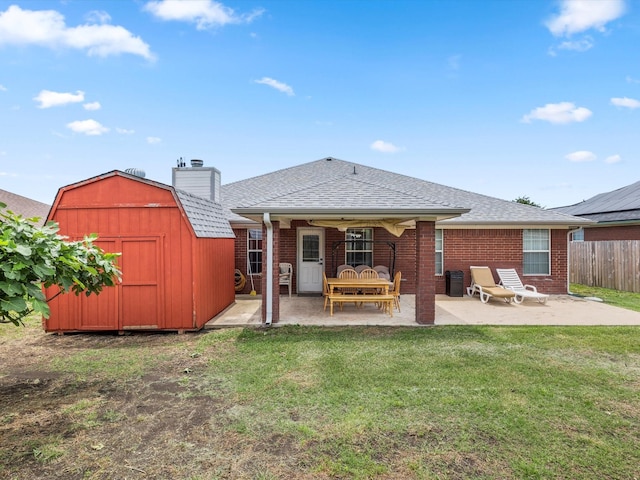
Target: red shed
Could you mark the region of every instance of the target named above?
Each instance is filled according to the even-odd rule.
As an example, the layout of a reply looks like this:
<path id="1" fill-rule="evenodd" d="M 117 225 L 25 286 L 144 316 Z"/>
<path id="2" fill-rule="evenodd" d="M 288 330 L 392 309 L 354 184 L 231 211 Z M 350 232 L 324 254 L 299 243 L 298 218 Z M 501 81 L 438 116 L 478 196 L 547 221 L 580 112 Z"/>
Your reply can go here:
<path id="1" fill-rule="evenodd" d="M 42 323 L 47 332 L 88 331 L 165 330 L 181 331 L 198 330 L 208 321 L 234 302 L 234 235 L 220 204 L 157 182 L 119 171 L 113 171 L 60 189 L 48 217 L 60 224 L 60 234 L 73 239 L 81 239 L 91 232 L 99 235 L 98 245 L 108 252 L 122 252 L 118 262 L 122 272 L 122 280 L 116 287 L 106 287 L 100 295 L 78 296 L 72 293 L 61 295 L 50 302 L 51 316 Z"/>

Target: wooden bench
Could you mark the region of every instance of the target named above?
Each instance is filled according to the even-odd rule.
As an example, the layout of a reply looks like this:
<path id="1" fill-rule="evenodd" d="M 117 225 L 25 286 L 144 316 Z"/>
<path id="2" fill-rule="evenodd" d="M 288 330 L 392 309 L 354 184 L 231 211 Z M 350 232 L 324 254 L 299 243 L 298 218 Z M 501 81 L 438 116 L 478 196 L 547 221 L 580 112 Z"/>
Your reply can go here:
<path id="1" fill-rule="evenodd" d="M 341 305 L 344 303 L 353 302 L 357 304 L 360 303 L 379 303 L 383 305 L 383 310 L 393 317 L 393 308 L 394 296 L 390 294 L 352 294 L 332 293 L 328 295 L 330 307 L 330 316 L 333 316 L 333 309 L 334 303 Z"/>

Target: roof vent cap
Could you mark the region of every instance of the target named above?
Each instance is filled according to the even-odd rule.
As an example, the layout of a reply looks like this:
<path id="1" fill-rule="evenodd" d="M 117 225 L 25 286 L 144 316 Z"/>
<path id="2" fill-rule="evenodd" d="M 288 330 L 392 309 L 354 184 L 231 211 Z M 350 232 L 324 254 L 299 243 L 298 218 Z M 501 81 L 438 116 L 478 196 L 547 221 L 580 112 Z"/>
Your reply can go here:
<path id="1" fill-rule="evenodd" d="M 190 162 L 192 167 L 203 167 L 204 162 L 200 159 L 191 159 L 191 161 Z"/>
<path id="2" fill-rule="evenodd" d="M 144 170 L 137 168 L 126 168 L 125 173 L 139 177 L 144 178 L 146 177 L 146 173 Z"/>

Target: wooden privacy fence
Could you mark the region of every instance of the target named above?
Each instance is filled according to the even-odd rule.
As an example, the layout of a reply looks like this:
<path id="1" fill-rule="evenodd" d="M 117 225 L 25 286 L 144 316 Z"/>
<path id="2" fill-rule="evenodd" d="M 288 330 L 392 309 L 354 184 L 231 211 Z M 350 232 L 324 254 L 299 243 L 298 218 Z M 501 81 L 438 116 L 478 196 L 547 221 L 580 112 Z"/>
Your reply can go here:
<path id="1" fill-rule="evenodd" d="M 569 250 L 570 260 L 570 282 L 630 292 L 640 292 L 640 240 L 632 240 L 624 241 L 597 241 L 571 242 Z"/>

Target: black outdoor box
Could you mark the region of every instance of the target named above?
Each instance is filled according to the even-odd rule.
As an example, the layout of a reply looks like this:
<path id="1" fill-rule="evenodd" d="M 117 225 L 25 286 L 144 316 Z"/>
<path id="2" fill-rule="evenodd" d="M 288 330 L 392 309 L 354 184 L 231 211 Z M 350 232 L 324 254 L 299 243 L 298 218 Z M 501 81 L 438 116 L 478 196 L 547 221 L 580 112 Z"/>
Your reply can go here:
<path id="1" fill-rule="evenodd" d="M 463 289 L 464 275 L 462 271 L 457 270 L 455 271 L 445 271 L 446 279 L 446 295 L 453 297 L 463 297 Z"/>

